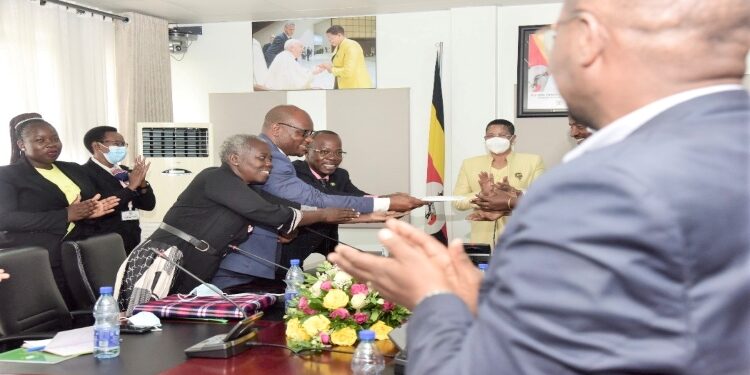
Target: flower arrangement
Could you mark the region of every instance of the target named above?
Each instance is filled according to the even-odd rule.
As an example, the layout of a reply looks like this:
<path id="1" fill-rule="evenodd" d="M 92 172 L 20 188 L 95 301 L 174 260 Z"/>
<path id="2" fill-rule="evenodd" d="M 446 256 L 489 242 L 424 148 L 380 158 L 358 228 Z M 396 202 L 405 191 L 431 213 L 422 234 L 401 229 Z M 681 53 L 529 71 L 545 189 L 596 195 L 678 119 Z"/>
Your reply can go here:
<path id="1" fill-rule="evenodd" d="M 297 296 L 292 300 L 285 316 L 287 345 L 294 351 L 306 349 L 321 349 L 332 345 L 343 346 L 351 346 L 355 344 L 358 330 L 369 329 L 375 332 L 377 340 L 385 340 L 389 332 L 403 323 L 410 313 L 406 308 L 385 300 L 379 296 L 378 292 L 371 289 L 368 285 L 356 282 L 351 276 L 328 262 L 324 262 L 318 268 L 315 276 L 308 275 Z"/>

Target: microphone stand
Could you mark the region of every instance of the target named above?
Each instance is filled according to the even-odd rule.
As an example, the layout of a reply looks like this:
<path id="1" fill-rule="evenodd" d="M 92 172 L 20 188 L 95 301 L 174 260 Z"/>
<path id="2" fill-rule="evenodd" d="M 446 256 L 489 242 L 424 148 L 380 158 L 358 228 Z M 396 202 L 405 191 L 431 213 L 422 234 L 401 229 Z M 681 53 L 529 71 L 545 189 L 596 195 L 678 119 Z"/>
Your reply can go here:
<path id="1" fill-rule="evenodd" d="M 235 306 L 243 317 L 243 319 L 236 323 L 227 334 L 217 335 L 204 340 L 186 349 L 185 352 L 188 357 L 215 358 L 228 358 L 241 353 L 249 349 L 248 342 L 256 338 L 257 334 L 256 330 L 252 328 L 253 323 L 262 317 L 263 313 L 259 312 L 249 317 L 244 310 L 235 302 L 230 299 L 219 289 L 213 285 L 204 281 L 174 261 L 170 259 L 159 249 L 151 247 L 151 251 L 192 278 L 213 291 L 218 293 L 220 297 Z"/>
<path id="2" fill-rule="evenodd" d="M 167 257 L 163 252 L 156 248 L 151 248 L 151 250 L 158 256 L 188 275 L 195 280 L 204 285 L 216 293 L 222 298 L 232 304 L 239 311 L 243 318 L 243 320 L 248 318 L 246 312 L 237 303 L 233 301 L 222 292 L 219 288 L 212 284 L 208 283 L 204 281 L 182 266 Z"/>

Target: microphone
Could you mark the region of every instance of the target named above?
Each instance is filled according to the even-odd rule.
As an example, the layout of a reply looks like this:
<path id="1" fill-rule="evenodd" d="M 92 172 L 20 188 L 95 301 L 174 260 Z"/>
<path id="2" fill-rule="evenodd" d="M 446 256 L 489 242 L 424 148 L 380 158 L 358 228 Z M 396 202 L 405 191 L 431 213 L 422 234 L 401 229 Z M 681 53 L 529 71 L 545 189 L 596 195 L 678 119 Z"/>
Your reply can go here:
<path id="1" fill-rule="evenodd" d="M 236 303 L 229 298 L 216 286 L 206 282 L 195 275 L 182 266 L 170 259 L 160 250 L 154 247 L 149 248 L 158 256 L 188 275 L 193 279 L 204 285 L 216 293 L 222 298 L 230 303 L 236 307 L 238 311 L 242 314 L 244 320 L 248 318 L 248 317 L 245 311 Z"/>
<path id="2" fill-rule="evenodd" d="M 228 247 L 246 256 L 263 262 L 270 265 L 281 268 L 288 271 L 290 269 L 289 268 L 256 255 L 249 252 L 245 251 L 234 245 L 229 244 Z"/>

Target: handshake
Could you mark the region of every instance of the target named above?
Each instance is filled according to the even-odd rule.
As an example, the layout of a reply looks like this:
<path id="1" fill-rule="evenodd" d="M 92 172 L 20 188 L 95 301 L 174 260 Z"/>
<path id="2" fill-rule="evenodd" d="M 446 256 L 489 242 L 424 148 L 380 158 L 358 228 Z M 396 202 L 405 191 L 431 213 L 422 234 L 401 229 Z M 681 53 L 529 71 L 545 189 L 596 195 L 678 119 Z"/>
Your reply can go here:
<path id="1" fill-rule="evenodd" d="M 318 74 L 322 72 L 324 70 L 328 71 L 330 74 L 332 71 L 332 63 L 323 63 L 319 64 L 313 68 L 313 74 L 317 75 Z"/>

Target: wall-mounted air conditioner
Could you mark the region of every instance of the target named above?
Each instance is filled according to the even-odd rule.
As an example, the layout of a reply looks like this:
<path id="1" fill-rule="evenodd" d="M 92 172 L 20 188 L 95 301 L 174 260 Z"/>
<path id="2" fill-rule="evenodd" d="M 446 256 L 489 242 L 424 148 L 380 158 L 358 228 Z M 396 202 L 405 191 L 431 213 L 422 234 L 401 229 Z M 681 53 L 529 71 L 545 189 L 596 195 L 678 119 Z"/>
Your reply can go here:
<path id="1" fill-rule="evenodd" d="M 211 137 L 212 131 L 210 124 L 174 123 L 137 123 L 138 139 L 138 152 L 146 158 L 151 164 L 147 177 L 154 190 L 157 203 L 155 209 L 149 212 L 141 211 L 141 222 L 161 222 L 166 213 L 186 187 L 199 172 L 212 165 L 213 146 Z"/>

